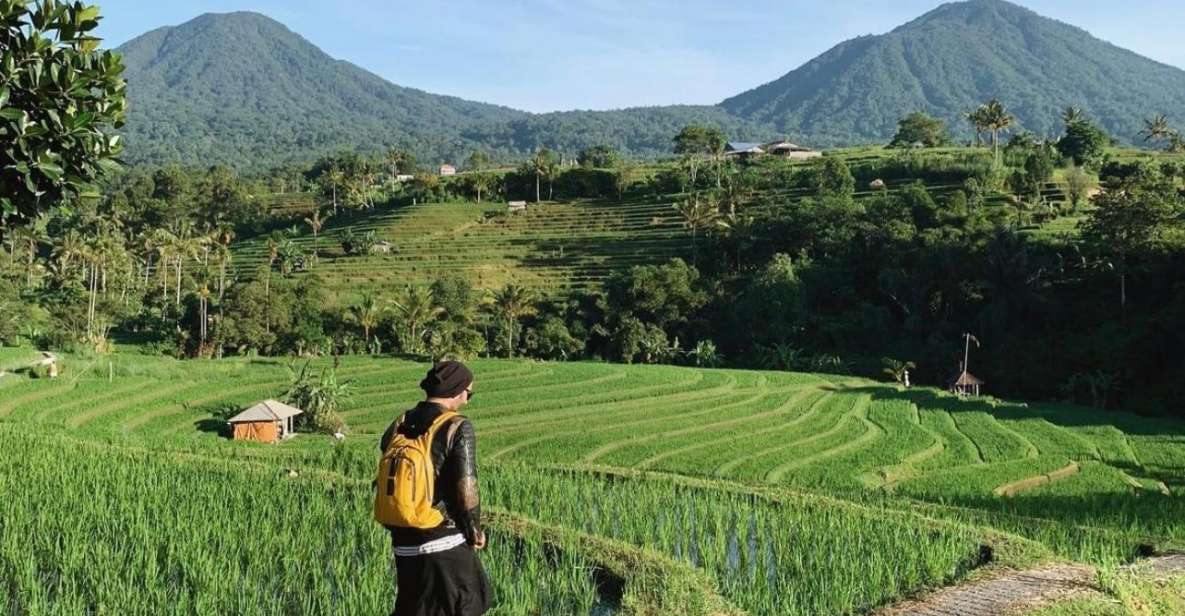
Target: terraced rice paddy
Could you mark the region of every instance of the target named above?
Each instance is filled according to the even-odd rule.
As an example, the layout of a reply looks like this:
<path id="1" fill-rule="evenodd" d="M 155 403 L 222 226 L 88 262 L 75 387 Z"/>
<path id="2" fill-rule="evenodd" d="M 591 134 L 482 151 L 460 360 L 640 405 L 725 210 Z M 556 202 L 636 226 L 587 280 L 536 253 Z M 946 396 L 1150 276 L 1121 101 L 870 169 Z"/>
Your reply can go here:
<path id="1" fill-rule="evenodd" d="M 496 289 L 512 281 L 551 296 L 598 289 L 611 274 L 635 265 L 660 264 L 674 257 L 690 257 L 691 235 L 672 206 L 678 196 L 658 200 L 642 198 L 623 201 L 586 200 L 567 203 L 530 204 L 526 211 L 506 214 L 506 204 L 462 202 L 422 204 L 364 213 L 340 214 L 315 239 L 307 230 L 294 240 L 307 254 L 317 250 L 321 257 L 313 268 L 342 301 L 351 301 L 358 287 L 396 288 L 406 284 L 425 285 L 444 275 L 460 275 L 481 289 Z M 234 268 L 245 275 L 267 265 L 268 239 L 259 236 L 236 244 Z M 340 240 L 346 231 L 358 234 L 374 232 L 377 239 L 391 243 L 390 253 L 358 256 L 345 255 Z M 312 195 L 285 194 L 266 197 L 278 211 L 295 212 L 311 206 Z M 808 189 L 763 190 L 762 197 L 796 200 L 810 196 Z M 935 198 L 942 198 L 962 188 L 961 183 L 928 185 Z M 856 199 L 870 198 L 883 192 L 862 187 L 856 192 Z M 988 200 L 990 206 L 1002 209 L 1008 198 L 999 193 Z M 1057 185 L 1049 184 L 1044 191 L 1048 199 L 1062 199 Z M 896 192 L 912 182 L 891 181 L 887 190 Z"/>
<path id="2" fill-rule="evenodd" d="M 1128 562 L 1143 550 L 1185 547 L 1185 424 L 1071 407 L 1009 404 L 988 399 L 961 401 L 942 393 L 824 375 L 614 365 L 484 360 L 473 362 L 480 394 L 467 412 L 478 428 L 485 505 L 492 511 L 494 540 L 484 558 L 497 584 L 499 614 L 590 614 L 612 605 L 628 613 L 859 614 L 933 587 L 951 584 L 983 568 L 1061 558 L 1099 566 Z M 68 357 L 69 371 L 56 381 L 0 377 L 0 488 L 7 497 L 0 502 L 0 603 L 17 612 L 79 614 L 114 609 L 133 587 L 146 589 L 125 607 L 146 614 L 166 605 L 194 613 L 380 613 L 393 597 L 386 545 L 367 510 L 378 433 L 416 398 L 424 365 L 391 359 L 345 358 L 340 371 L 355 391 L 344 412 L 352 431 L 344 443 L 308 434 L 275 447 L 229 442 L 214 415 L 279 393 L 288 378 L 284 362 L 271 360 L 175 361 L 123 354 L 94 361 Z M 0 360 L 19 363 L 18 351 L 0 351 Z"/>
<path id="3" fill-rule="evenodd" d="M 548 293 L 564 293 L 598 286 L 610 274 L 633 265 L 659 263 L 688 252 L 690 237 L 668 202 L 589 202 L 533 204 L 528 210 L 486 220 L 487 215 L 505 213 L 506 204 L 447 203 L 423 204 L 332 220 L 317 241 L 321 258 L 315 268 L 332 289 L 347 294 L 359 285 L 383 285 L 392 288 L 406 284 L 428 284 L 442 275 L 457 274 L 468 278 L 479 288 L 495 289 L 511 281 Z M 375 232 L 377 239 L 392 243 L 391 253 L 349 257 L 342 252 L 340 237 L 347 229 L 355 233 Z M 267 243 L 263 237 L 241 243 L 236 250 L 235 267 L 247 273 L 267 264 Z M 314 238 L 308 234 L 295 240 L 306 252 L 314 252 Z"/>

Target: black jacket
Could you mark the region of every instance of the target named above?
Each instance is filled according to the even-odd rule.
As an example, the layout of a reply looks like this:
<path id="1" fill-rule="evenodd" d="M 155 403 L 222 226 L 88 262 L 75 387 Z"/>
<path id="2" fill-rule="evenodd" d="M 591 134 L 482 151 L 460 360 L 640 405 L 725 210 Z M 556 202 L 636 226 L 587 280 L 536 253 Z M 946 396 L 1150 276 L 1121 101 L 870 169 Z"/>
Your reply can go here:
<path id="1" fill-rule="evenodd" d="M 480 499 L 477 480 L 476 437 L 472 423 L 465 417 L 456 417 L 452 422 L 459 422 L 450 444 L 449 439 L 450 426 L 447 422 L 436 431 L 431 447 L 431 456 L 436 475 L 434 494 L 434 506 L 444 514 L 445 520 L 439 527 L 433 529 L 391 528 L 394 545 L 401 546 L 419 545 L 459 531 L 463 533 L 467 541 L 472 545 L 481 529 L 480 514 Z M 410 438 L 421 436 L 446 409 L 434 403 L 421 402 L 413 409 L 391 424 L 384 433 L 380 442 L 380 450 L 384 452 L 396 432 Z"/>

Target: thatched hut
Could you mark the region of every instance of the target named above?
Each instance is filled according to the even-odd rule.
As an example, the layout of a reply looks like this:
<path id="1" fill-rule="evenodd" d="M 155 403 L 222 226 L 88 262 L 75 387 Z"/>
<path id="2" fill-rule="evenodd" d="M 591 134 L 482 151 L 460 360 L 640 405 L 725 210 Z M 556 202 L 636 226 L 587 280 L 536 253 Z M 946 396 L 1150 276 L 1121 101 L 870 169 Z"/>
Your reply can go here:
<path id="1" fill-rule="evenodd" d="M 290 438 L 294 435 L 294 417 L 303 414 L 302 410 L 274 400 L 266 400 L 242 412 L 228 420 L 233 430 L 233 439 L 270 443 Z"/>
<path id="2" fill-rule="evenodd" d="M 979 396 L 981 386 L 985 385 L 985 382 L 975 376 L 964 369 L 952 383 L 950 390 L 960 396 Z"/>

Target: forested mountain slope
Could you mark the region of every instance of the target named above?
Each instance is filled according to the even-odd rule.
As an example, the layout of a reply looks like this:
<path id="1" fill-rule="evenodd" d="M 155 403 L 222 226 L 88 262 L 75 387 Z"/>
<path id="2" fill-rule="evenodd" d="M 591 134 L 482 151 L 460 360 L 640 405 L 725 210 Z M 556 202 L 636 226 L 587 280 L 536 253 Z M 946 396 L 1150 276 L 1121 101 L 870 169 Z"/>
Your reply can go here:
<path id="1" fill-rule="evenodd" d="M 1018 117 L 1020 127 L 1044 135 L 1055 135 L 1061 130 L 1060 111 L 1070 104 L 1081 108 L 1121 141 L 1134 142 L 1144 118 L 1185 108 L 1185 71 L 1156 62 L 1091 36 L 1088 32 L 1002 0 L 972 0 L 943 6 L 884 35 L 859 37 L 841 44 L 777 80 L 723 101 L 722 106 L 728 111 L 828 145 L 886 141 L 892 136 L 897 120 L 918 109 L 943 118 L 967 140 L 972 137 L 971 125 L 962 119 L 965 113 L 996 96 Z"/>

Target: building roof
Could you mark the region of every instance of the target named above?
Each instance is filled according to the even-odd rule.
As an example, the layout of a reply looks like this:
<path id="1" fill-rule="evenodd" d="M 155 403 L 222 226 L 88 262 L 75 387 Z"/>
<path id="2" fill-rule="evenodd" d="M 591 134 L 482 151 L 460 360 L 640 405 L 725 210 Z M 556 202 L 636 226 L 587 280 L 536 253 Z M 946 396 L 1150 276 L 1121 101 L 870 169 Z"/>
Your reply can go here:
<path id="1" fill-rule="evenodd" d="M 266 400 L 242 412 L 228 420 L 229 424 L 283 420 L 303 413 L 304 411 L 275 400 Z"/>
<path id="2" fill-rule="evenodd" d="M 780 140 L 764 144 L 762 147 L 767 150 L 784 150 L 804 152 L 812 151 L 811 149 L 806 147 L 795 144 L 786 140 Z"/>
<path id="3" fill-rule="evenodd" d="M 983 385 L 986 383 L 967 371 L 963 371 L 953 383 L 954 386 L 968 386 Z"/>
<path id="4" fill-rule="evenodd" d="M 725 149 L 729 152 L 748 152 L 759 153 L 763 151 L 761 143 L 753 142 L 728 142 Z"/>

